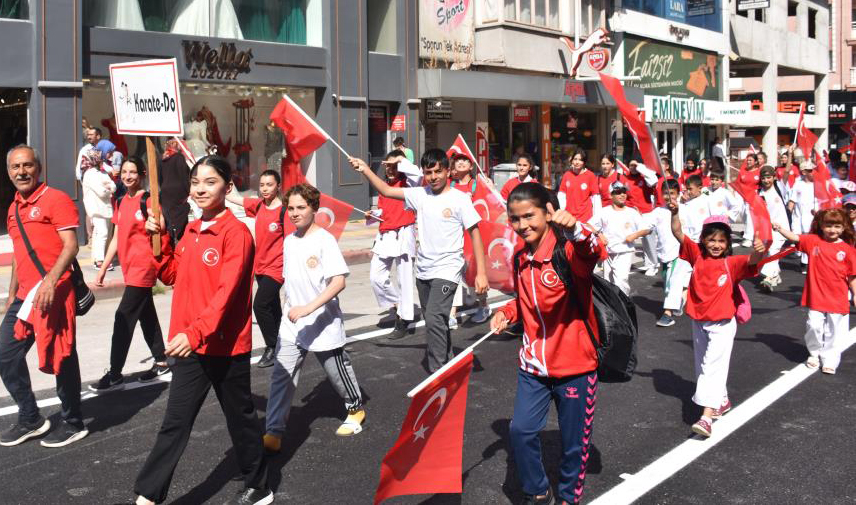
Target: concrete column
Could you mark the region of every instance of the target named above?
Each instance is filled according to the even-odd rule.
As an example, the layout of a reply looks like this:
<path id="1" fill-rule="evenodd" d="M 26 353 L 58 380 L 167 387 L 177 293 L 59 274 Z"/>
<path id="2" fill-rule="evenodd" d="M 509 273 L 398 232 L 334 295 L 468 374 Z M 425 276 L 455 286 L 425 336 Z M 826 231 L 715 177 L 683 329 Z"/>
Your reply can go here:
<path id="1" fill-rule="evenodd" d="M 828 90 L 829 74 L 816 75 L 814 80 L 815 84 L 814 95 L 815 101 L 815 115 L 820 118 L 823 124 L 822 130 L 818 134 L 818 140 L 816 148 L 820 153 L 823 149 L 829 150 L 828 122 L 829 100 Z"/>
<path id="2" fill-rule="evenodd" d="M 57 0 L 49 3 L 49 7 L 43 2 L 30 2 L 30 18 L 33 24 L 33 39 L 30 43 L 34 46 L 32 89 L 29 112 L 29 142 L 42 153 L 43 179 L 52 186 L 69 194 L 77 203 L 82 216 L 82 199 L 73 169 L 77 153 L 83 141 L 81 130 L 82 88 L 74 87 L 81 82 L 82 68 L 82 45 L 80 28 L 82 24 L 82 2 L 71 0 Z M 78 238 L 85 241 L 85 233 L 81 233 Z"/>
<path id="3" fill-rule="evenodd" d="M 764 111 L 768 118 L 768 127 L 764 134 L 762 148 L 772 160 L 774 158 L 773 153 L 776 153 L 778 129 L 777 122 L 778 117 L 777 106 L 778 101 L 777 98 L 777 64 L 774 62 L 765 65 L 762 75 L 762 102 L 764 106 Z"/>

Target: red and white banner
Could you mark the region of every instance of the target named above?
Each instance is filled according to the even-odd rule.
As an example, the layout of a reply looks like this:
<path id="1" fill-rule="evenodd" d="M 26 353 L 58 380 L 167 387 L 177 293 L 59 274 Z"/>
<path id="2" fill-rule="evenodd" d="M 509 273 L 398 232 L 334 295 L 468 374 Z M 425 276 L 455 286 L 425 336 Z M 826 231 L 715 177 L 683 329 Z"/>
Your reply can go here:
<path id="1" fill-rule="evenodd" d="M 384 458 L 381 467 L 380 479 L 374 500 L 375 505 L 391 497 L 416 494 L 457 493 L 462 492 L 462 450 L 469 377 L 472 369 L 473 360 L 472 351 L 465 356 L 416 394 L 413 398 L 396 442 Z"/>
<path id="2" fill-rule="evenodd" d="M 479 232 L 483 246 L 485 256 L 486 270 L 489 286 L 505 293 L 510 293 L 514 292 L 513 277 L 513 261 L 514 253 L 523 247 L 523 243 L 517 234 L 508 226 L 502 223 L 488 222 L 483 220 L 478 225 Z M 469 234 L 464 234 L 464 257 L 466 265 L 475 265 L 475 258 L 471 240 Z M 464 280 L 469 287 L 475 287 L 476 268 L 466 268 Z"/>
<path id="3" fill-rule="evenodd" d="M 621 81 L 607 74 L 599 73 L 600 78 L 604 86 L 616 102 L 618 108 L 628 128 L 636 143 L 646 167 L 659 173 L 665 178 L 665 175 L 662 170 L 659 157 L 649 130 L 641 116 L 637 107 L 626 100 Z"/>
<path id="4" fill-rule="evenodd" d="M 296 104 L 285 94 L 271 113 L 270 118 L 283 132 L 285 140 L 286 155 L 282 160 L 282 188 L 285 189 L 305 181 L 300 166 L 300 160 L 322 146 L 329 138 L 326 132 Z"/>
<path id="5" fill-rule="evenodd" d="M 771 220 L 765 200 L 758 192 L 759 183 L 758 179 L 760 171 L 741 171 L 739 176 L 731 185 L 735 190 L 743 199 L 749 207 L 755 232 L 764 244 L 768 247 L 772 244 L 773 237 Z"/>

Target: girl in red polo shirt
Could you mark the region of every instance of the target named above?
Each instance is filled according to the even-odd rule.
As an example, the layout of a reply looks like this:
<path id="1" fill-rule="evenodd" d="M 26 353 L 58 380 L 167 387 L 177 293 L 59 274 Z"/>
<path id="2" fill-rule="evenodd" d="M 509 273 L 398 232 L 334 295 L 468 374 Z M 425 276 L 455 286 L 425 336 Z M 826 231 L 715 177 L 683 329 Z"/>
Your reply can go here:
<path id="1" fill-rule="evenodd" d="M 726 387 L 730 358 L 736 331 L 736 308 L 734 295 L 739 281 L 758 275 L 757 265 L 765 254 L 765 246 L 756 235 L 754 242 L 754 252 L 750 255 L 732 256 L 731 230 L 726 216 L 712 216 L 704 220 L 698 244 L 683 233 L 677 203 L 669 203 L 667 207 L 672 213 L 672 232 L 680 244 L 680 257 L 694 267 L 687 292 L 686 311 L 692 320 L 696 378 L 697 383 L 693 401 L 703 407 L 702 417 L 691 427 L 694 432 L 706 437 L 711 435 L 713 419 L 719 418 L 731 409 Z"/>
<path id="2" fill-rule="evenodd" d="M 797 235 L 779 223 L 774 223 L 773 228 L 789 240 L 797 243 L 797 249 L 809 256 L 808 267 L 801 304 L 808 308 L 805 339 L 809 354 L 805 365 L 811 369 L 822 365 L 822 373 L 835 374 L 841 358 L 842 346 L 849 332 L 849 312 L 848 289 L 856 300 L 856 251 L 854 247 L 854 227 L 844 210 L 836 208 L 818 211 L 815 216 L 808 234 Z"/>
<path id="3" fill-rule="evenodd" d="M 558 490 L 559 500 L 576 504 L 582 496 L 597 392 L 597 360 L 595 348 L 582 317 L 587 318 L 593 330 L 597 328 L 591 301 L 592 271 L 602 251 L 601 244 L 590 231 L 569 212 L 556 209 L 559 201 L 545 187 L 534 183 L 523 183 L 512 191 L 507 202 L 510 225 L 525 241 L 526 247 L 516 256 L 517 270 L 515 281 L 516 298 L 498 310 L 491 321 L 491 329 L 501 333 L 511 323 L 522 320 L 525 330 L 519 355 L 518 384 L 510 430 L 510 437 L 519 478 L 528 503 L 556 503 L 542 462 L 539 433 L 544 428 L 551 401 L 556 403 L 562 442 L 562 452 Z M 564 247 L 575 290 L 568 292 L 550 261 L 556 246 Z"/>
<path id="4" fill-rule="evenodd" d="M 145 223 L 150 205 L 146 206 L 148 193 L 141 188 L 147 170 L 141 159 L 132 156 L 121 165 L 120 177 L 128 192 L 119 199 L 111 220 L 116 228 L 95 281 L 96 286 L 103 286 L 106 273 L 114 257 L 118 253 L 125 284 L 122 298 L 115 314 L 110 357 L 110 368 L 99 381 L 89 386 L 93 392 L 100 393 L 123 387 L 124 383 L 122 372 L 129 350 L 135 326 L 139 320 L 145 341 L 152 353 L 154 360 L 152 368 L 139 377 L 140 382 L 147 382 L 169 372 L 160 325 L 153 300 L 152 289 L 156 281 L 156 263 L 152 252 L 151 241 L 145 229 Z"/>
<path id="5" fill-rule="evenodd" d="M 158 274 L 161 280 L 174 288 L 167 355 L 176 358 L 164 419 L 152 450 L 138 475 L 135 485 L 138 505 L 146 505 L 164 502 L 175 469 L 189 439 L 195 419 L 209 391 L 213 387 L 227 421 L 227 427 L 245 484 L 234 503 L 267 504 L 274 500 L 267 486 L 267 467 L 263 456 L 262 433 L 252 399 L 250 379 L 252 269 L 254 248 L 251 232 L 225 206 L 226 195 L 231 189 L 231 167 L 226 159 L 213 155 L 200 158 L 190 172 L 190 195 L 202 211 L 201 219 L 188 224 L 182 238 L 173 249 L 166 239 L 166 227 L 162 218 L 159 223 L 150 215 L 145 226 L 148 232 L 161 234 L 163 245 Z"/>
<path id="6" fill-rule="evenodd" d="M 257 365 L 260 369 L 274 365 L 278 332 L 282 316 L 282 308 L 279 294 L 283 283 L 282 270 L 283 265 L 284 209 L 280 196 L 281 175 L 273 170 L 265 170 L 259 177 L 259 198 L 245 198 L 233 192 L 226 195 L 227 201 L 243 207 L 248 217 L 255 217 L 255 257 L 253 269 L 258 287 L 254 298 L 253 309 L 266 346 L 265 350 Z"/>
<path id="7" fill-rule="evenodd" d="M 624 175 L 621 170 L 616 164 L 616 158 L 610 153 L 605 153 L 601 156 L 600 171 L 597 176 L 598 184 L 598 189 L 601 203 L 601 207 L 608 207 L 612 205 L 612 197 L 610 187 L 612 183 L 622 179 Z"/>
<path id="8" fill-rule="evenodd" d="M 526 153 L 523 153 L 516 156 L 514 163 L 515 163 L 517 176 L 510 179 L 504 184 L 500 192 L 503 201 L 507 200 L 510 193 L 516 186 L 524 182 L 528 182 L 536 180 L 535 173 L 535 164 L 532 156 Z"/>
<path id="9" fill-rule="evenodd" d="M 580 221 L 587 222 L 600 209 L 601 205 L 597 178 L 595 174 L 586 168 L 587 158 L 585 151 L 577 150 L 570 159 L 570 169 L 564 173 L 558 191 L 564 194 L 565 200 L 565 209 Z"/>

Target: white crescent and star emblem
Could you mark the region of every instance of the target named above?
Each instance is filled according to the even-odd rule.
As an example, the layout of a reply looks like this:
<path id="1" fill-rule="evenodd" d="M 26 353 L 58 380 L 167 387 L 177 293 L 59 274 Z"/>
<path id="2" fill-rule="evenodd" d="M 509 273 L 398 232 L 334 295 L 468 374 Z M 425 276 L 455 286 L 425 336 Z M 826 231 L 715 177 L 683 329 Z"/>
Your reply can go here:
<path id="1" fill-rule="evenodd" d="M 29 213 L 30 220 L 31 219 L 35 219 L 39 217 L 41 215 L 40 208 L 36 206 L 32 207 Z"/>
<path id="2" fill-rule="evenodd" d="M 135 213 L 135 219 L 138 221 L 143 221 L 143 215 L 141 210 L 139 208 Z"/>
<path id="3" fill-rule="evenodd" d="M 430 406 L 437 400 L 439 400 L 439 405 L 437 411 L 434 416 L 435 419 L 439 417 L 444 408 L 447 396 L 447 388 L 441 388 L 434 393 L 425 403 L 416 418 L 413 425 L 413 431 L 414 441 L 421 439 L 425 440 L 425 435 L 429 428 L 430 427 L 423 424 L 420 425 L 420 420 Z M 417 429 L 417 424 L 420 427 Z"/>
<path id="4" fill-rule="evenodd" d="M 484 199 L 478 199 L 473 202 L 473 207 L 475 208 L 479 206 L 483 206 L 484 208 L 484 214 L 479 213 L 482 218 L 483 219 L 487 219 L 489 216 L 489 208 Z"/>
<path id="5" fill-rule="evenodd" d="M 586 190 L 587 188 L 587 183 L 582 183 L 580 186 L 580 187 L 582 190 Z"/>
<path id="6" fill-rule="evenodd" d="M 846 255 L 845 251 L 838 251 L 836 254 L 836 259 L 840 262 L 844 261 Z"/>
<path id="7" fill-rule="evenodd" d="M 219 252 L 213 248 L 209 248 L 202 252 L 202 260 L 206 265 L 214 267 L 219 261 Z"/>
<path id="8" fill-rule="evenodd" d="M 718 278 L 717 283 L 717 285 L 721 287 L 724 286 L 727 281 L 727 274 L 723 274 Z"/>
<path id="9" fill-rule="evenodd" d="M 325 228 L 330 228 L 334 224 L 335 220 L 335 215 L 331 209 L 327 207 L 320 207 L 315 215 L 319 214 L 327 216 L 329 220 L 328 224 L 323 224 L 319 222 L 319 224 Z"/>
<path id="10" fill-rule="evenodd" d="M 541 283 L 547 287 L 555 287 L 559 285 L 560 279 L 557 273 L 552 269 L 547 269 L 542 271 L 541 276 Z"/>
<path id="11" fill-rule="evenodd" d="M 270 222 L 268 226 L 268 230 L 271 232 L 275 232 L 278 230 L 279 226 L 280 225 L 276 222 Z"/>

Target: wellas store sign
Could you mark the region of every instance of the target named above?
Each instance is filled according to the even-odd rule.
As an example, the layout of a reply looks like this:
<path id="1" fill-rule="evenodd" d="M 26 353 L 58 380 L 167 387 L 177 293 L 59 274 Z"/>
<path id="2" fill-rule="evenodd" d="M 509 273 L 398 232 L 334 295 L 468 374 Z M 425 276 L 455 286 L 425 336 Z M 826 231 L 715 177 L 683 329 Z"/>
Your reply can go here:
<path id="1" fill-rule="evenodd" d="M 419 54 L 421 58 L 425 58 L 453 62 L 453 68 L 467 68 L 473 60 L 474 38 L 474 2 L 470 0 L 419 0 Z"/>
<path id="2" fill-rule="evenodd" d="M 234 43 L 223 42 L 217 47 L 211 47 L 209 43 L 204 41 L 197 41 L 183 40 L 182 44 L 185 67 L 191 72 L 189 78 L 194 79 L 229 80 L 236 80 L 240 74 L 250 72 L 250 63 L 253 57 L 252 50 L 248 49 L 239 51 Z"/>

